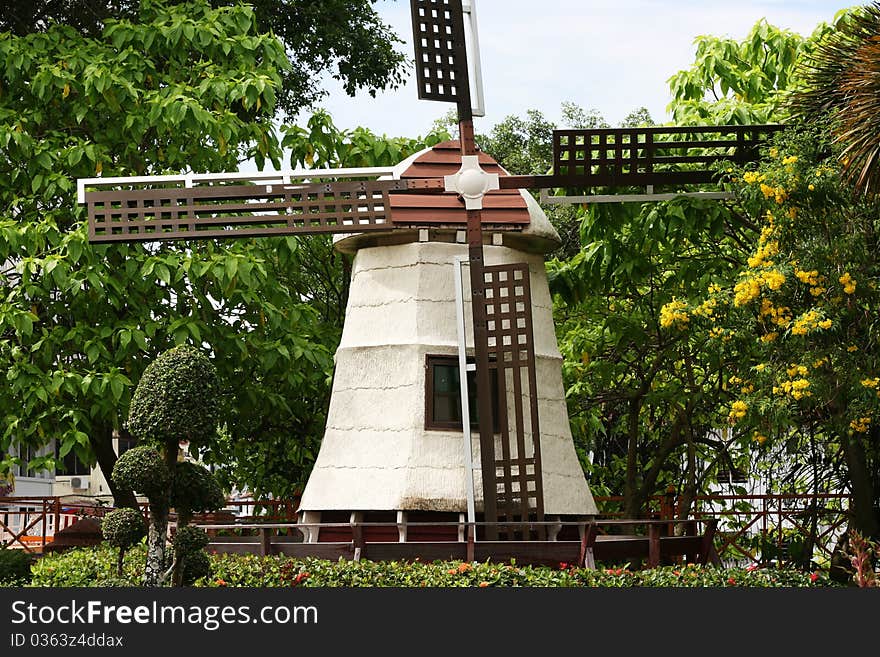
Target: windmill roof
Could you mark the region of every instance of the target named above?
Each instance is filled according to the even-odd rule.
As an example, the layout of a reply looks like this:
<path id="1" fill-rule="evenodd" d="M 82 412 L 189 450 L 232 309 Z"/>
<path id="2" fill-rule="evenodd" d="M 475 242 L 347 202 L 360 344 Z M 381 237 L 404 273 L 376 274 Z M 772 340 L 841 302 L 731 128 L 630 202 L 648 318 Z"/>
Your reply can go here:
<path id="1" fill-rule="evenodd" d="M 467 217 L 463 202 L 456 193 L 432 194 L 399 193 L 390 195 L 391 217 L 394 224 L 445 225 L 467 223 Z M 456 173 L 460 169 L 462 161 L 460 143 L 456 141 L 447 141 L 436 145 L 432 148 L 419 154 L 413 159 L 404 164 L 405 168 L 400 175 L 401 179 L 438 178 Z M 526 202 L 519 190 L 494 190 L 485 195 L 483 200 L 482 221 L 483 225 L 512 226 L 524 226 L 529 224 L 531 219 Z M 507 176 L 507 172 L 489 155 L 479 152 L 479 163 L 486 172 Z"/>
<path id="2" fill-rule="evenodd" d="M 529 252 L 549 252 L 560 243 L 559 235 L 537 202 L 527 190 L 493 190 L 484 196 L 481 216 L 484 230 L 496 229 L 504 233 L 505 245 Z M 414 232 L 416 228 L 429 228 L 441 232 L 462 230 L 467 222 L 467 212 L 462 201 L 456 193 L 407 193 L 389 193 L 391 222 L 397 227 L 397 239 L 401 242 L 409 240 L 403 233 Z M 411 156 L 396 166 L 393 177 L 402 179 L 435 178 L 456 173 L 462 165 L 460 142 L 453 140 L 440 143 Z M 376 232 L 342 234 L 334 236 L 334 243 L 340 251 L 352 253 L 362 247 L 377 245 Z M 487 172 L 507 176 L 508 172 L 486 153 L 478 152 L 480 166 Z M 404 227 L 414 229 L 401 231 Z"/>

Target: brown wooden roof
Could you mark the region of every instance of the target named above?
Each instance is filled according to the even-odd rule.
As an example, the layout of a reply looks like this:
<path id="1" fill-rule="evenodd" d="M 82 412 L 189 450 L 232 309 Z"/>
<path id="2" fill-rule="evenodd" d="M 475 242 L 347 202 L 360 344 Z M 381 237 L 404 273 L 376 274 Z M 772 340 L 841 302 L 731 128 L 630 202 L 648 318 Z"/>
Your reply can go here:
<path id="1" fill-rule="evenodd" d="M 454 193 L 434 194 L 390 193 L 391 219 L 394 224 L 466 224 L 467 217 L 463 201 Z M 525 200 L 518 190 L 494 190 L 484 197 L 482 216 L 482 224 L 517 226 L 529 225 L 530 217 Z M 416 159 L 408 169 L 402 174 L 400 178 L 436 178 L 456 173 L 461 168 L 461 154 L 459 141 L 448 141 L 439 144 Z M 486 172 L 507 175 L 492 157 L 481 152 L 478 160 Z"/>

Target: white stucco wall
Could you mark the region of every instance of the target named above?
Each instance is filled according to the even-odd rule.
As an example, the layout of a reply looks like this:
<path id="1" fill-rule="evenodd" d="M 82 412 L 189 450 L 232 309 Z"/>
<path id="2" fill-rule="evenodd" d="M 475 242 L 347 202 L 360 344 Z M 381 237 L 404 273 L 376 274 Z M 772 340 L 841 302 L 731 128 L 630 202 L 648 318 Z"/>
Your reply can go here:
<path id="1" fill-rule="evenodd" d="M 299 507 L 305 511 L 338 510 L 415 510 L 464 511 L 466 507 L 462 432 L 425 430 L 426 354 L 458 354 L 455 320 L 454 257 L 467 254 L 467 245 L 444 242 L 416 242 L 402 245 L 361 248 L 355 258 L 343 337 L 336 355 L 336 369 L 325 437 Z M 538 388 L 545 514 L 595 515 L 596 509 L 575 452 L 569 428 L 561 375 L 561 358 L 557 346 L 543 256 L 501 246 L 484 247 L 486 265 L 521 261 L 529 263 Z M 466 300 L 467 333 L 472 334 L 470 302 Z M 473 436 L 474 464 L 480 464 L 477 435 Z M 476 474 L 477 507 L 482 506 L 479 470 Z"/>

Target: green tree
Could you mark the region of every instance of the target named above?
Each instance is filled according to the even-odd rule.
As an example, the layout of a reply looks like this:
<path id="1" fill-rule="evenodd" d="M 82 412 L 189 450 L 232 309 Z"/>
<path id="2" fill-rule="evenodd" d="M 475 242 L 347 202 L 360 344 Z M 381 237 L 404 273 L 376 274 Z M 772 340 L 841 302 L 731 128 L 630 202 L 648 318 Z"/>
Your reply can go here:
<path id="1" fill-rule="evenodd" d="M 353 96 L 358 90 L 367 90 L 372 96 L 379 90 L 397 88 L 402 82 L 406 59 L 398 47 L 402 42 L 387 24 L 383 23 L 373 7 L 375 0 L 323 0 L 319 2 L 295 0 L 251 0 L 247 4 L 253 7 L 258 32 L 275 34 L 282 42 L 292 65 L 279 71 L 282 81 L 278 94 L 278 107 L 291 117 L 328 93 L 321 87 L 321 77 L 326 71 L 333 70 L 333 77 L 341 81 L 346 92 Z M 0 15 L 0 32 L 8 30 L 19 36 L 50 29 L 54 23 L 68 24 L 87 36 L 100 37 L 106 24 L 115 19 L 139 21 L 141 5 L 148 7 L 156 1 L 142 3 L 138 0 L 47 0 L 39 2 L 15 2 Z M 230 8 L 240 4 L 239 0 L 210 0 L 213 8 Z M 243 31 L 250 27 L 248 19 L 242 16 L 240 25 Z M 186 4 L 185 0 L 171 0 L 178 4 Z M 188 22 L 190 29 L 195 29 L 195 23 Z"/>
<path id="2" fill-rule="evenodd" d="M 698 36 L 694 41 L 696 48 L 695 59 L 690 68 L 678 72 L 669 78 L 671 101 L 668 108 L 676 125 L 696 125 L 761 124 L 777 122 L 785 116 L 784 103 L 787 94 L 798 82 L 797 62 L 814 49 L 817 42 L 833 28 L 830 24 L 820 23 L 809 38 L 771 25 L 763 19 L 756 23 L 743 40 L 705 35 Z M 834 18 L 839 21 L 842 11 Z"/>
<path id="3" fill-rule="evenodd" d="M 96 463 L 109 475 L 116 459 L 111 440 L 127 413 L 131 387 L 155 356 L 176 344 L 211 344 L 217 353 L 225 405 L 238 411 L 227 415 L 229 434 L 237 440 L 250 438 L 265 425 L 281 426 L 298 421 L 298 399 L 319 406 L 332 368 L 332 345 L 337 329 L 325 326 L 303 290 L 276 274 L 291 265 L 300 243 L 294 238 L 180 244 L 95 246 L 88 244 L 84 210 L 76 201 L 75 179 L 92 176 L 235 170 L 244 158 L 280 165 L 281 151 L 273 129 L 274 102 L 287 61 L 279 40 L 256 30 L 254 12 L 246 6 L 212 8 L 204 1 L 182 4 L 145 3 L 137 21 L 108 20 L 100 36 L 88 37 L 63 24 L 21 37 L 1 33 L 0 110 L 0 361 L 7 376 L 0 398 L 3 421 L 0 452 L 14 443 L 37 446 L 56 440 L 61 458 L 73 450 L 85 463 Z M 134 505 L 134 498 L 109 480 L 117 504 Z M 51 465 L 48 457 L 32 466 Z"/>

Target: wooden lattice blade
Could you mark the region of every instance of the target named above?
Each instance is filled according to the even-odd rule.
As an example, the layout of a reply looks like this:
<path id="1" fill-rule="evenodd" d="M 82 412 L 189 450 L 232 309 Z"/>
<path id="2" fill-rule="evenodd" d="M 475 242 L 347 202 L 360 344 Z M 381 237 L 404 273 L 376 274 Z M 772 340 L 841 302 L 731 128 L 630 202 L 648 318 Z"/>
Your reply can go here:
<path id="1" fill-rule="evenodd" d="M 461 0 L 411 0 L 411 7 L 418 93 L 420 99 L 454 103 L 458 105 L 459 120 L 470 118 L 472 111 L 463 8 Z"/>
<path id="2" fill-rule="evenodd" d="M 226 184 L 185 187 L 175 184 L 168 186 L 149 184 L 145 188 L 86 191 L 84 197 L 88 212 L 90 242 L 120 242 L 206 239 L 308 234 L 360 232 L 392 229 L 388 192 L 427 191 L 442 191 L 443 179 L 421 179 L 417 180 L 378 180 L 296 184 Z"/>
<path id="3" fill-rule="evenodd" d="M 729 126 L 691 126 L 575 130 L 558 130 L 553 132 L 553 174 L 543 176 L 509 176 L 500 180 L 501 189 L 525 188 L 529 189 L 650 186 L 665 187 L 718 183 L 717 163 L 727 161 L 741 165 L 758 159 L 760 147 L 775 133 L 783 129 L 782 125 L 757 125 Z"/>

